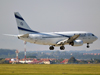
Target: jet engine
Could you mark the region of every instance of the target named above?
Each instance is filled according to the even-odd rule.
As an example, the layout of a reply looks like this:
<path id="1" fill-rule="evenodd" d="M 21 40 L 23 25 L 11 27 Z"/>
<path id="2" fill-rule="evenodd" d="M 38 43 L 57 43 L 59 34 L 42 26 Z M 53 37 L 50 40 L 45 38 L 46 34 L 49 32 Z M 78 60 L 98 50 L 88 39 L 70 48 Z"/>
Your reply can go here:
<path id="1" fill-rule="evenodd" d="M 83 41 L 81 40 L 76 40 L 71 43 L 69 44 L 72 46 L 82 46 L 83 45 Z"/>

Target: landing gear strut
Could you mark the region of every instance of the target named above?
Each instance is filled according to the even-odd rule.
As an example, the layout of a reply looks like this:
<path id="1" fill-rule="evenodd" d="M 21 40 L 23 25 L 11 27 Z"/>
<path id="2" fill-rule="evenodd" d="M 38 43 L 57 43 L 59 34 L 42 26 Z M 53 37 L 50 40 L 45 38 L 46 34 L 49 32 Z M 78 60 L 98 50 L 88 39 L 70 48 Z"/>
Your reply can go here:
<path id="1" fill-rule="evenodd" d="M 89 48 L 90 47 L 88 42 L 87 44 L 87 48 Z"/>
<path id="2" fill-rule="evenodd" d="M 63 50 L 66 48 L 63 46 L 61 46 L 60 49 Z"/>
<path id="3" fill-rule="evenodd" d="M 50 50 L 54 50 L 54 46 L 50 46 L 49 48 Z"/>

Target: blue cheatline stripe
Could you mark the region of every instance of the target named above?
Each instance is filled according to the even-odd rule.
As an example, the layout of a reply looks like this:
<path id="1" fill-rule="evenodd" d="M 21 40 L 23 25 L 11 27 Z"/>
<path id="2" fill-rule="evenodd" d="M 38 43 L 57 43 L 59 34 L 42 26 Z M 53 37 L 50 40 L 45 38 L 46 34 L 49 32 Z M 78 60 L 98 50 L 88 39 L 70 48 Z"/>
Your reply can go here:
<path id="1" fill-rule="evenodd" d="M 28 32 L 39 33 L 39 32 L 31 30 L 26 29 L 24 28 L 18 27 L 19 30 L 28 31 Z"/>
<path id="2" fill-rule="evenodd" d="M 41 37 L 44 38 L 54 38 L 65 37 L 70 38 L 71 36 L 61 34 L 55 33 L 57 35 L 53 35 L 52 37 L 52 35 Z M 55 36 L 58 35 L 60 36 Z"/>
<path id="3" fill-rule="evenodd" d="M 55 33 L 58 35 L 60 35 L 64 37 L 69 37 L 70 39 L 71 36 L 61 34 Z"/>
<path id="4" fill-rule="evenodd" d="M 24 21 L 24 19 L 23 18 L 18 16 L 15 14 L 15 16 L 16 18 Z"/>
<path id="5" fill-rule="evenodd" d="M 44 38 L 55 38 L 64 37 L 62 36 L 49 36 L 45 37 L 41 37 Z"/>

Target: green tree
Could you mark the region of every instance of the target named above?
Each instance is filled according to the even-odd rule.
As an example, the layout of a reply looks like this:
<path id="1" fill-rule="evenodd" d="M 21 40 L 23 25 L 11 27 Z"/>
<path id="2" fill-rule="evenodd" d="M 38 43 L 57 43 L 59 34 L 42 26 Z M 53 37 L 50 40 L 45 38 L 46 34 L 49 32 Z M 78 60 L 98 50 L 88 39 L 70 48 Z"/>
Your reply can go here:
<path id="1" fill-rule="evenodd" d="M 27 58 L 36 58 L 36 56 L 27 56 Z"/>
<path id="2" fill-rule="evenodd" d="M 72 56 L 68 61 L 68 63 L 77 63 L 79 62 L 75 59 L 76 58 Z"/>

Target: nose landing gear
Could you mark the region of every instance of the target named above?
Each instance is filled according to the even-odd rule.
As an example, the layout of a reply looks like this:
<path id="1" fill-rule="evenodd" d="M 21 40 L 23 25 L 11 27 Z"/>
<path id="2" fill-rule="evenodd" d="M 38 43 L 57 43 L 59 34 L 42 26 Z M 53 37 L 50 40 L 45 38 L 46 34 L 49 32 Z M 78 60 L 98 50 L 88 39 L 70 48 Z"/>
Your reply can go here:
<path id="1" fill-rule="evenodd" d="M 87 48 L 89 48 L 90 47 L 88 42 L 87 44 Z"/>

